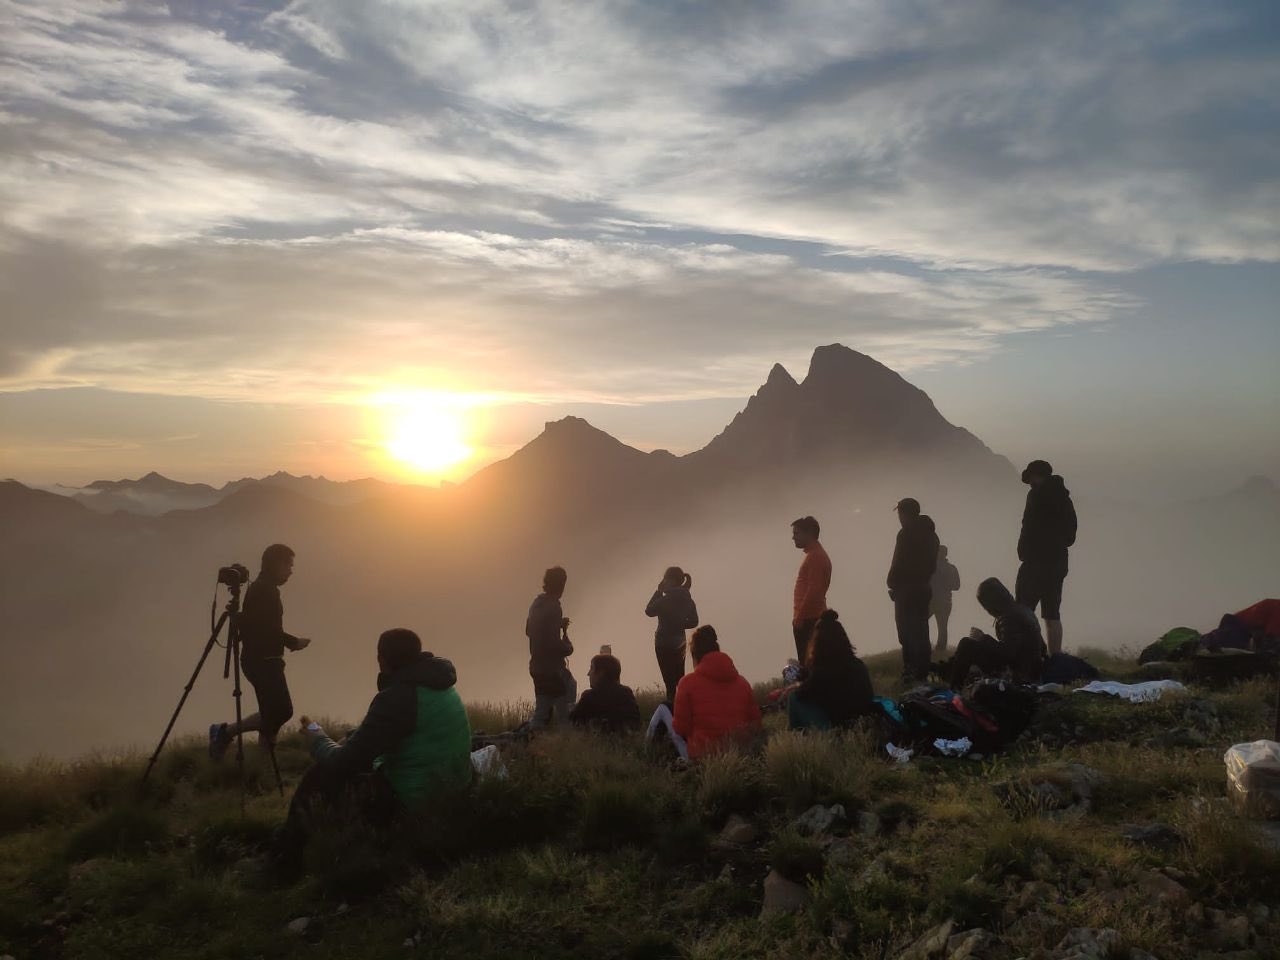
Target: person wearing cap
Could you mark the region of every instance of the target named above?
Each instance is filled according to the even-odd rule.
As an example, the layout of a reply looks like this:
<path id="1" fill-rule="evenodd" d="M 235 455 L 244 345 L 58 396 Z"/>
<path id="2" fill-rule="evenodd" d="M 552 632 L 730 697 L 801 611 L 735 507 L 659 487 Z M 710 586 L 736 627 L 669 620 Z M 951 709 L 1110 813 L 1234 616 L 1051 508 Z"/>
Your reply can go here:
<path id="1" fill-rule="evenodd" d="M 1015 586 L 1015 595 L 1018 603 L 1034 611 L 1038 608 L 1044 623 L 1049 654 L 1054 656 L 1062 651 L 1063 635 L 1060 608 L 1064 581 L 1068 572 L 1068 550 L 1076 541 L 1077 516 L 1069 493 L 1062 478 L 1055 474 L 1047 460 L 1033 460 L 1021 474 L 1022 482 L 1030 487 L 1027 495 L 1017 548 L 1020 563 Z"/>
<path id="2" fill-rule="evenodd" d="M 939 547 L 939 541 L 932 518 L 922 514 L 919 502 L 913 498 L 904 498 L 895 505 L 900 524 L 887 581 L 889 595 L 894 604 L 896 629 L 903 654 L 903 678 L 909 682 L 919 682 L 927 678 L 931 657 L 929 634 L 930 603 L 932 596 L 931 581 L 936 569 Z"/>

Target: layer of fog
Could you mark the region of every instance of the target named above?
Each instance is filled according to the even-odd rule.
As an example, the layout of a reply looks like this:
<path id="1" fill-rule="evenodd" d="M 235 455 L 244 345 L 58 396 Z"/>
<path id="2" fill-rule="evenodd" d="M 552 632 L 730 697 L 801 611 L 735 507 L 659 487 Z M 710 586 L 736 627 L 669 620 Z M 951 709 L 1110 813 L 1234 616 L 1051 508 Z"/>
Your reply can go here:
<path id="1" fill-rule="evenodd" d="M 962 579 L 951 623 L 953 643 L 972 625 L 988 624 L 972 595 L 980 579 L 995 574 L 1011 585 L 1017 570 L 1015 547 L 1025 488 L 1015 483 L 966 490 L 943 474 L 921 483 L 811 477 L 797 466 L 797 483 L 750 493 L 713 492 L 702 504 L 674 503 L 650 515 L 580 519 L 519 528 L 507 517 L 461 513 L 420 516 L 390 504 L 377 515 L 310 506 L 253 515 L 231 522 L 198 516 L 123 526 L 120 517 L 73 542 L 53 542 L 6 562 L 1 590 L 8 640 L 0 650 L 0 723 L 24 733 L 3 745 L 6 758 L 79 755 L 92 748 L 149 747 L 162 730 L 208 635 L 208 605 L 216 568 L 235 559 L 253 567 L 264 544 L 283 539 L 298 550 L 296 575 L 283 591 L 288 630 L 314 639 L 311 649 L 288 657 L 296 710 L 358 721 L 374 692 L 376 635 L 399 624 L 418 630 L 429 649 L 456 662 L 461 693 L 469 702 L 529 698 L 524 618 L 545 566 L 563 562 L 571 575 L 564 603 L 578 650 L 570 664 L 584 686 L 588 657 L 606 642 L 624 661 L 624 681 L 636 687 L 657 685 L 650 621 L 642 611 L 665 566 L 677 563 L 691 572 L 702 621 L 716 625 L 724 647 L 753 682 L 775 677 L 792 649 L 790 596 L 800 555 L 790 543 L 790 520 L 807 512 L 819 517 L 835 569 L 830 597 L 863 655 L 896 649 L 892 610 L 883 584 L 897 524 L 891 507 L 899 496 L 915 495 L 934 519 Z M 1143 511 L 1117 504 L 1077 503 L 1081 522 L 1063 607 L 1067 646 L 1140 647 L 1176 624 L 1210 628 L 1222 614 L 1277 592 L 1280 515 L 1274 493 L 1258 502 L 1208 501 L 1177 510 Z M 230 684 L 221 678 L 221 650 L 215 650 L 180 718 L 177 732 L 197 735 L 231 714 Z"/>

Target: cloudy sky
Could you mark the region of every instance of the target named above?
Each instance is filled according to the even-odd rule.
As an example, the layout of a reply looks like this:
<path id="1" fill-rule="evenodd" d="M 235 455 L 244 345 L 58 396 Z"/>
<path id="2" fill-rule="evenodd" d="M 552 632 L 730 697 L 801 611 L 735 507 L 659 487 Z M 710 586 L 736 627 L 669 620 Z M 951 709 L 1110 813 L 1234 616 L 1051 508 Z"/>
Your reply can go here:
<path id="1" fill-rule="evenodd" d="M 1261 472 L 1280 478 L 1275 419 L 1280 410 L 1280 4 L 1254 3 L 821 2 L 562 2 L 267 0 L 112 3 L 101 0 L 0 0 L 0 475 L 73 484 L 158 470 L 183 479 L 214 481 L 277 470 L 413 478 L 385 449 L 407 406 L 464 422 L 474 465 L 529 438 L 543 421 L 574 412 L 639 446 L 688 450 L 707 442 L 780 360 L 801 377 L 813 346 L 838 340 L 879 358 L 928 391 L 946 414 L 1016 461 L 1044 455 L 1092 491 L 1206 492 Z"/>

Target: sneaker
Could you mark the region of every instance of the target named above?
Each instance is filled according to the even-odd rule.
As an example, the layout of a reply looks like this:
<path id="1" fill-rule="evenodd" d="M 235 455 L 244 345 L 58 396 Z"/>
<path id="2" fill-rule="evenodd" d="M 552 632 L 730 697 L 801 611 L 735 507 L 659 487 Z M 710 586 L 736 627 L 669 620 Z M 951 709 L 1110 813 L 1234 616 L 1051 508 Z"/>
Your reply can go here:
<path id="1" fill-rule="evenodd" d="M 232 741 L 228 733 L 228 725 L 224 723 L 215 723 L 209 727 L 209 737 L 208 752 L 210 759 L 216 762 L 221 761 L 225 755 Z"/>

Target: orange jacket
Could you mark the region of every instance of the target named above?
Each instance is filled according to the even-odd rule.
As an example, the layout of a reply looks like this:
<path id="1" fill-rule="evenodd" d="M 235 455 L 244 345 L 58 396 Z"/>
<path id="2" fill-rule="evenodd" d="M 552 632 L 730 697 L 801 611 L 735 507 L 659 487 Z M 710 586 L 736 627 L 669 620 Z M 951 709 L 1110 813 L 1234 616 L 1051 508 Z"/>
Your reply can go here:
<path id="1" fill-rule="evenodd" d="M 826 596 L 831 581 L 832 565 L 828 555 L 820 543 L 815 542 L 805 549 L 805 556 L 800 566 L 795 585 L 793 599 L 793 623 L 797 624 L 806 620 L 816 619 L 827 609 Z"/>
<path id="2" fill-rule="evenodd" d="M 673 728 L 687 743 L 690 759 L 699 759 L 727 740 L 743 740 L 761 729 L 761 712 L 756 702 L 750 685 L 738 672 L 730 657 L 719 650 L 703 655 L 692 672 L 681 679 L 676 690 L 673 720 Z"/>

